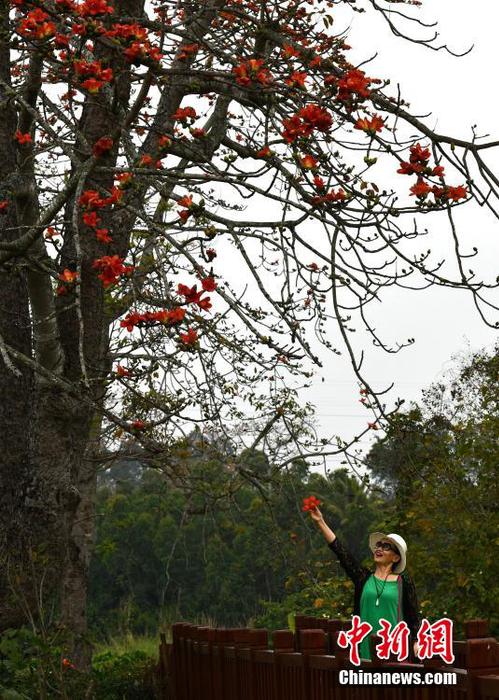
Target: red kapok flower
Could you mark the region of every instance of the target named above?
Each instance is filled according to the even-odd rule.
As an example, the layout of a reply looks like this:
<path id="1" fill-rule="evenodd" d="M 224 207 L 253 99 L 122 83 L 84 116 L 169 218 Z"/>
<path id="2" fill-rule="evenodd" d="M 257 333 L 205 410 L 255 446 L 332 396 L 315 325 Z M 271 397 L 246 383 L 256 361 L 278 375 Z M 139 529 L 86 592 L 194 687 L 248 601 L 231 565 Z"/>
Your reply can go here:
<path id="1" fill-rule="evenodd" d="M 120 322 L 120 326 L 126 328 L 128 332 L 131 332 L 135 326 L 149 326 L 167 322 L 170 323 L 179 321 L 175 318 L 172 322 L 172 316 L 173 312 L 164 309 L 155 312 L 147 311 L 143 313 L 135 312 L 130 313 Z M 185 314 L 184 310 L 181 311 Z"/>
<path id="2" fill-rule="evenodd" d="M 178 60 L 184 60 L 196 55 L 196 54 L 199 49 L 199 43 L 194 43 L 192 44 L 188 44 L 182 46 L 178 55 Z"/>
<path id="3" fill-rule="evenodd" d="M 419 143 L 418 143 L 410 147 L 410 163 L 419 163 L 426 164 L 430 157 L 430 152 L 428 148 L 423 149 Z"/>
<path id="4" fill-rule="evenodd" d="M 69 46 L 69 42 L 70 40 L 68 36 L 59 33 L 55 33 L 55 45 L 60 48 L 60 47 L 64 47 Z"/>
<path id="5" fill-rule="evenodd" d="M 187 220 L 192 214 L 192 212 L 186 209 L 185 210 L 181 210 L 179 213 L 179 217 L 184 224 Z"/>
<path id="6" fill-rule="evenodd" d="M 172 141 L 171 137 L 167 135 L 161 135 L 158 140 L 158 146 L 162 149 L 167 148 L 171 145 Z"/>
<path id="7" fill-rule="evenodd" d="M 421 178 L 418 178 L 417 183 L 410 188 L 411 194 L 416 196 L 419 198 L 424 198 L 432 191 L 432 187 Z"/>
<path id="8" fill-rule="evenodd" d="M 270 149 L 268 145 L 267 145 L 260 149 L 257 153 L 257 157 L 260 158 L 265 158 L 270 157 L 274 155 L 273 151 Z"/>
<path id="9" fill-rule="evenodd" d="M 141 60 L 147 56 L 147 51 L 149 46 L 149 42 L 133 41 L 130 46 L 126 48 L 123 52 L 124 55 L 128 61 L 136 65 L 140 65 Z"/>
<path id="10" fill-rule="evenodd" d="M 123 377 L 130 376 L 131 372 L 126 368 L 119 364 L 118 363 L 116 370 L 117 375 Z"/>
<path id="11" fill-rule="evenodd" d="M 93 77 L 105 82 L 110 82 L 113 77 L 113 72 L 112 68 L 103 69 L 100 61 L 98 60 L 90 62 L 91 61 L 77 59 L 73 61 L 73 66 L 76 74 L 85 77 Z"/>
<path id="12" fill-rule="evenodd" d="M 336 191 L 333 189 L 325 195 L 315 196 L 312 197 L 311 200 L 313 204 L 323 204 L 329 202 L 343 202 L 346 198 L 346 194 L 342 188 L 338 188 Z"/>
<path id="13" fill-rule="evenodd" d="M 143 315 L 139 313 L 135 312 L 130 312 L 120 323 L 120 327 L 126 328 L 128 332 L 132 332 L 135 326 L 138 322 L 142 320 Z"/>
<path id="14" fill-rule="evenodd" d="M 19 144 L 24 145 L 22 144 L 32 143 L 32 138 L 30 134 L 31 133 L 21 133 L 19 129 L 15 132 L 14 138 L 18 141 Z"/>
<path id="15" fill-rule="evenodd" d="M 113 24 L 111 28 L 105 32 L 105 36 L 112 38 L 124 39 L 127 40 L 131 39 L 137 41 L 147 41 L 147 32 L 146 28 L 142 27 L 137 23 L 125 24 L 116 23 L 118 24 Z"/>
<path id="16" fill-rule="evenodd" d="M 298 112 L 297 116 L 302 119 L 305 125 L 305 135 L 309 135 L 313 129 L 317 129 L 318 131 L 325 132 L 329 131 L 333 122 L 331 114 L 325 109 L 314 103 L 303 108 Z"/>
<path id="17" fill-rule="evenodd" d="M 281 50 L 281 55 L 286 59 L 299 56 L 300 54 L 299 50 L 290 45 L 286 43 L 284 43 Z"/>
<path id="18" fill-rule="evenodd" d="M 87 209 L 99 208 L 104 206 L 104 201 L 101 197 L 98 191 L 94 190 L 85 190 L 80 197 L 79 201 L 79 205 Z"/>
<path id="19" fill-rule="evenodd" d="M 306 511 L 315 510 L 321 503 L 315 496 L 311 496 L 303 499 L 303 502 L 302 511 Z"/>
<path id="20" fill-rule="evenodd" d="M 179 212 L 179 216 L 182 222 L 185 223 L 189 217 L 193 214 L 192 207 L 193 203 L 193 199 L 192 195 L 185 195 L 177 201 L 178 206 L 188 207 Z"/>
<path id="21" fill-rule="evenodd" d="M 178 307 L 173 309 L 168 312 L 168 322 L 174 324 L 182 322 L 185 316 L 186 312 L 185 308 Z"/>
<path id="22" fill-rule="evenodd" d="M 209 297 L 202 297 L 197 303 L 198 306 L 203 310 L 207 311 L 211 309 L 212 307 L 211 298 Z"/>
<path id="23" fill-rule="evenodd" d="M 294 71 L 290 76 L 290 77 L 285 80 L 285 83 L 291 87 L 305 88 L 305 81 L 308 74 L 305 72 Z"/>
<path id="24" fill-rule="evenodd" d="M 312 155 L 308 154 L 300 158 L 300 162 L 303 168 L 306 169 L 313 169 L 317 167 L 318 162 Z"/>
<path id="25" fill-rule="evenodd" d="M 95 143 L 93 147 L 92 152 L 95 157 L 101 157 L 106 153 L 110 151 L 113 145 L 113 140 L 109 137 L 100 137 Z"/>
<path id="26" fill-rule="evenodd" d="M 101 220 L 97 215 L 96 211 L 87 212 L 83 213 L 83 222 L 88 226 L 92 228 L 97 227 Z"/>
<path id="27" fill-rule="evenodd" d="M 93 262 L 93 267 L 102 271 L 98 276 L 102 281 L 105 288 L 117 282 L 120 276 L 132 273 L 134 268 L 134 267 L 130 265 L 125 266 L 123 263 L 123 259 L 118 255 L 111 256 L 104 256 L 98 259 Z"/>
<path id="28" fill-rule="evenodd" d="M 272 77 L 267 68 L 263 68 L 264 60 L 262 59 L 250 59 L 246 61 L 242 61 L 238 66 L 233 67 L 232 71 L 236 78 L 237 83 L 242 86 L 247 86 L 253 82 L 257 82 L 263 85 L 267 85 L 272 81 Z"/>
<path id="29" fill-rule="evenodd" d="M 70 270 L 66 267 L 63 272 L 58 275 L 58 279 L 59 279 L 64 282 L 70 284 L 75 282 L 78 277 L 78 273 L 79 272 Z"/>
<path id="30" fill-rule="evenodd" d="M 95 94 L 99 92 L 104 83 L 102 81 L 95 78 L 89 78 L 81 83 L 81 86 L 91 94 Z"/>
<path id="31" fill-rule="evenodd" d="M 184 345 L 189 346 L 194 346 L 198 340 L 198 336 L 197 331 L 189 327 L 186 333 L 179 335 L 180 340 Z"/>
<path id="32" fill-rule="evenodd" d="M 206 135 L 205 129 L 201 128 L 194 128 L 190 130 L 193 137 L 198 139 L 200 138 L 204 138 Z"/>
<path id="33" fill-rule="evenodd" d="M 298 138 L 302 136 L 306 135 L 307 129 L 306 125 L 302 121 L 296 114 L 290 118 L 283 120 L 283 125 L 284 129 L 282 133 L 283 138 L 289 143 L 294 142 Z"/>
<path id="34" fill-rule="evenodd" d="M 453 201 L 457 201 L 462 198 L 466 197 L 468 193 L 467 186 L 460 185 L 455 187 L 449 186 L 444 196 L 448 199 L 452 199 Z"/>
<path id="35" fill-rule="evenodd" d="M 214 291 L 217 287 L 217 284 L 215 280 L 212 276 L 203 279 L 202 282 L 202 286 L 203 290 L 210 292 Z"/>
<path id="36" fill-rule="evenodd" d="M 206 255 L 209 262 L 211 262 L 213 259 L 217 257 L 217 254 L 214 248 L 208 248 L 206 251 Z"/>
<path id="37" fill-rule="evenodd" d="M 186 207 L 189 208 L 193 203 L 193 197 L 192 195 L 186 196 L 188 195 L 184 195 L 183 197 L 178 200 L 177 199 L 177 204 L 182 207 Z"/>
<path id="38" fill-rule="evenodd" d="M 113 239 L 109 236 L 109 230 L 106 228 L 102 228 L 98 229 L 95 229 L 96 239 L 104 243 L 112 243 Z"/>
<path id="39" fill-rule="evenodd" d="M 197 117 L 196 110 L 192 107 L 188 106 L 180 109 L 180 106 L 172 116 L 172 119 L 178 121 L 185 122 L 190 119 L 194 121 Z"/>
<path id="40" fill-rule="evenodd" d="M 337 99 L 344 102 L 350 102 L 354 96 L 358 99 L 363 99 L 369 97 L 370 93 L 368 87 L 372 81 L 370 78 L 367 78 L 364 72 L 358 69 L 353 69 L 346 72 L 338 81 L 338 88 Z"/>
<path id="41" fill-rule="evenodd" d="M 116 180 L 117 180 L 119 184 L 118 185 L 119 189 L 126 189 L 130 184 L 133 178 L 133 174 L 130 172 L 124 172 L 116 175 Z"/>
<path id="42" fill-rule="evenodd" d="M 358 119 L 356 123 L 354 128 L 365 131 L 367 133 L 373 135 L 382 130 L 384 126 L 384 122 L 382 118 L 378 115 L 374 115 L 370 120 L 366 117 Z"/>
<path id="43" fill-rule="evenodd" d="M 200 299 L 203 292 L 203 290 L 197 291 L 197 285 L 190 287 L 179 282 L 177 289 L 179 294 L 185 297 L 185 303 L 194 303 L 199 304 Z"/>
<path id="44" fill-rule="evenodd" d="M 72 286 L 76 281 L 79 275 L 78 271 L 73 271 L 65 268 L 63 272 L 58 275 L 58 279 L 62 282 L 56 289 L 56 293 L 58 296 L 65 295 L 72 287 Z"/>
<path id="45" fill-rule="evenodd" d="M 410 175 L 423 172 L 425 166 L 420 163 L 414 163 L 403 161 L 400 168 L 396 172 L 402 174 Z"/>
<path id="46" fill-rule="evenodd" d="M 81 4 L 76 7 L 77 13 L 82 17 L 94 16 L 106 14 L 112 14 L 114 11 L 113 7 L 106 2 L 106 0 L 86 0 Z"/>

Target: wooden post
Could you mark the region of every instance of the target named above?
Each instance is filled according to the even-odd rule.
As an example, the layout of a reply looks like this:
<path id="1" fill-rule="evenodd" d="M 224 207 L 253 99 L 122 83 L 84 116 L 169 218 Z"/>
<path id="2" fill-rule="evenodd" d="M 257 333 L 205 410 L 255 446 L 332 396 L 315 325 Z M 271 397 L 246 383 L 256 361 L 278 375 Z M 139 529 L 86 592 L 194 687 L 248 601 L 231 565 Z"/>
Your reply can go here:
<path id="1" fill-rule="evenodd" d="M 290 653 L 295 651 L 295 633 L 291 630 L 286 629 L 284 630 L 276 630 L 272 632 L 272 647 L 275 652 L 286 652 Z"/>
<path id="2" fill-rule="evenodd" d="M 172 700 L 173 687 L 172 678 L 172 671 L 171 656 L 172 650 L 171 645 L 167 644 L 165 633 L 160 633 L 160 640 L 159 653 L 158 674 L 159 694 L 160 700 Z"/>
<path id="3" fill-rule="evenodd" d="M 275 659 L 277 667 L 277 696 L 278 700 L 310 700 L 306 676 L 307 661 L 308 657 L 300 653 L 297 652 L 293 653 L 279 653 L 275 655 Z"/>
<path id="4" fill-rule="evenodd" d="M 300 648 L 302 653 L 305 655 L 316 654 L 325 654 L 327 647 L 327 637 L 325 632 L 320 629 L 306 629 L 298 632 Z"/>

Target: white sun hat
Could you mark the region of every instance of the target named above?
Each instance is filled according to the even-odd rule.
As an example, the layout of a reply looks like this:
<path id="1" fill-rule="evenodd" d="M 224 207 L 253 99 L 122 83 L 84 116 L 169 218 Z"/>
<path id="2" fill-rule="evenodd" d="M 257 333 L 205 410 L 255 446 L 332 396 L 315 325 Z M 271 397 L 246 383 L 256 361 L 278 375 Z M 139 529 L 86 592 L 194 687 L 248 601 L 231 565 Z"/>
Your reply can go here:
<path id="1" fill-rule="evenodd" d="M 395 545 L 400 555 L 400 560 L 392 569 L 393 573 L 401 574 L 406 567 L 406 561 L 407 545 L 404 539 L 400 535 L 393 533 L 387 535 L 387 534 L 380 532 L 375 532 L 370 534 L 369 539 L 369 547 L 374 554 L 376 542 L 380 540 L 385 540 Z"/>

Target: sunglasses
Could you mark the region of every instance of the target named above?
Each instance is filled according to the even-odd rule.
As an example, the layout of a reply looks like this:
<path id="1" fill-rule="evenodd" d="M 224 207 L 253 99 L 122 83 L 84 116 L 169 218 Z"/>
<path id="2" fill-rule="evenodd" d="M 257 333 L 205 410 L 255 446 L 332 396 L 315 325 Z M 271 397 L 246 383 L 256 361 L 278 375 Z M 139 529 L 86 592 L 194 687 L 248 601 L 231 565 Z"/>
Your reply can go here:
<path id="1" fill-rule="evenodd" d="M 390 550 L 398 554 L 398 551 L 391 543 L 378 541 L 375 545 L 375 549 L 381 549 L 385 551 L 390 551 Z"/>

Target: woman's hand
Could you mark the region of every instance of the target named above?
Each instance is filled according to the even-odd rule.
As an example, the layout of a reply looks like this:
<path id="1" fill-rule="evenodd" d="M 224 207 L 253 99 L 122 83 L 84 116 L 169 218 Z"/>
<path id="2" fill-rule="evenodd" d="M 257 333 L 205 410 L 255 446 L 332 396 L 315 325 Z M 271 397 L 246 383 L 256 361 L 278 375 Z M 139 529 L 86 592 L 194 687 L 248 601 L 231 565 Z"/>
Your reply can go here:
<path id="1" fill-rule="evenodd" d="M 309 510 L 312 519 L 316 522 L 320 522 L 324 520 L 322 514 L 317 506 L 313 509 Z"/>
<path id="2" fill-rule="evenodd" d="M 312 519 L 316 522 L 323 534 L 328 544 L 332 543 L 336 538 L 335 534 L 329 527 L 326 523 L 321 512 L 317 506 L 314 508 L 309 510 L 310 515 Z"/>

